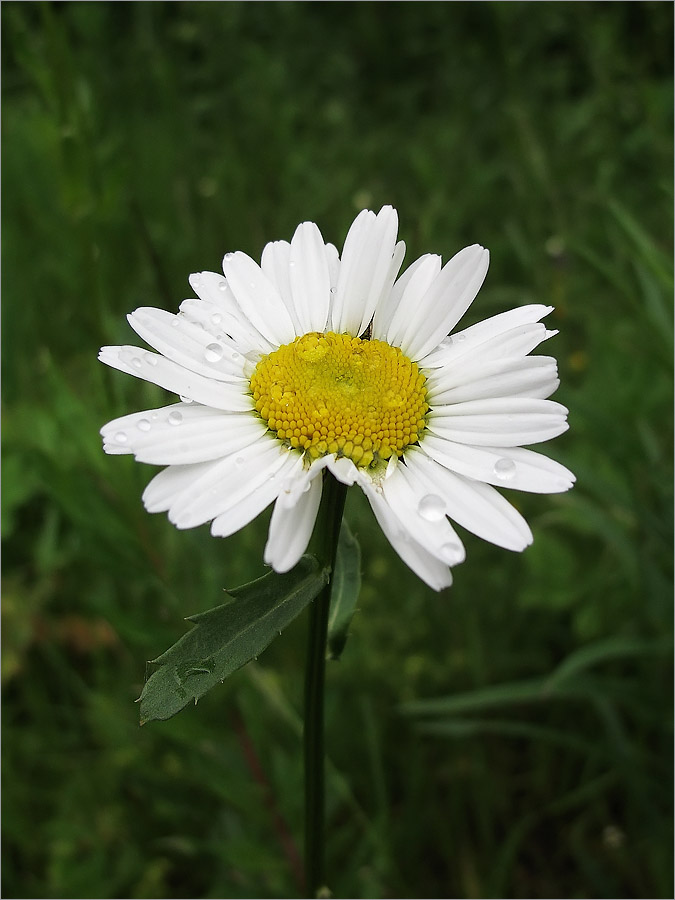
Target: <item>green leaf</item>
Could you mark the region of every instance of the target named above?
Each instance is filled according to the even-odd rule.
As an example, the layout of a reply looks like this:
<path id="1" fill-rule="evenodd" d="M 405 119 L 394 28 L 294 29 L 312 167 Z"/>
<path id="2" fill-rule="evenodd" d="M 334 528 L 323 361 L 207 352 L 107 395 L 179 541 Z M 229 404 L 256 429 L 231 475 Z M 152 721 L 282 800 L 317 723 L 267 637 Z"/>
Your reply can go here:
<path id="1" fill-rule="evenodd" d="M 420 732 L 431 735 L 459 739 L 487 735 L 494 735 L 539 741 L 547 741 L 592 756 L 601 754 L 601 749 L 593 743 L 568 732 L 525 722 L 500 719 L 477 719 L 453 718 L 423 723 L 417 727 Z"/>
<path id="2" fill-rule="evenodd" d="M 453 695 L 407 702 L 401 706 L 401 712 L 406 715 L 420 716 L 435 715 L 448 715 L 453 716 L 459 713 L 473 712 L 493 707 L 499 707 L 535 702 L 543 702 L 549 700 L 553 692 L 547 689 L 545 681 L 542 677 L 528 680 L 517 681 L 488 686 Z"/>
<path id="3" fill-rule="evenodd" d="M 290 572 L 282 574 L 270 573 L 246 585 L 229 591 L 227 603 L 187 618 L 196 626 L 150 664 L 160 666 L 145 683 L 140 699 L 140 723 L 170 718 L 192 700 L 197 701 L 206 691 L 260 654 L 282 630 L 313 600 L 328 581 L 328 573 L 313 556 L 305 555 Z"/>
<path id="4" fill-rule="evenodd" d="M 334 575 L 332 581 L 331 603 L 329 617 L 327 647 L 327 658 L 333 660 L 339 659 L 347 640 L 349 627 L 353 616 L 360 591 L 361 583 L 360 563 L 361 559 L 360 548 L 357 540 L 348 527 L 346 520 L 343 520 L 339 538 Z"/>
<path id="5" fill-rule="evenodd" d="M 569 680 L 580 672 L 602 663 L 628 657 L 655 656 L 670 652 L 671 642 L 669 637 L 659 640 L 649 640 L 628 636 L 615 635 L 578 648 L 566 658 L 546 680 L 546 687 L 555 688 L 561 683 Z"/>

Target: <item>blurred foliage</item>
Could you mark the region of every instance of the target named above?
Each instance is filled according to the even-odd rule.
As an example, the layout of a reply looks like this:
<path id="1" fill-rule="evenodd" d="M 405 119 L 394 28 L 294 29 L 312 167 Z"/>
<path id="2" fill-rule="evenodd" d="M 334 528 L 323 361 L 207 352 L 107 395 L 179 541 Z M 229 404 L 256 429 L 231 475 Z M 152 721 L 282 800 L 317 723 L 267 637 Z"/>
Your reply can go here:
<path id="1" fill-rule="evenodd" d="M 102 454 L 97 428 L 116 415 L 164 402 L 163 392 L 96 363 L 98 346 L 132 340 L 123 314 L 142 304 L 175 309 L 188 292 L 187 273 L 218 268 L 224 251 L 242 249 L 254 255 L 308 218 L 339 246 L 357 209 L 391 203 L 399 209 L 408 262 L 427 250 L 447 257 L 474 240 L 491 248 L 491 271 L 467 322 L 528 302 L 551 302 L 562 384 L 556 398 L 570 407 L 571 432 L 546 450 L 576 471 L 579 483 L 568 496 L 516 496 L 536 535 L 533 547 L 516 556 L 466 536 L 467 558 L 442 596 L 424 588 L 389 549 L 360 495 L 350 491 L 347 514 L 363 552 L 363 589 L 344 654 L 328 672 L 330 886 L 337 897 L 672 897 L 670 638 L 672 589 L 672 5 L 658 2 L 500 3 L 19 3 L 2 4 L 3 80 L 3 480 L 4 894 L 15 897 L 276 897 L 297 895 L 302 811 L 300 744 L 304 619 L 300 619 L 255 662 L 170 722 L 137 728 L 144 665 L 183 634 L 185 617 L 221 603 L 223 590 L 261 575 L 266 515 L 226 542 L 210 538 L 207 527 L 184 533 L 144 511 L 139 497 L 152 469 Z"/>

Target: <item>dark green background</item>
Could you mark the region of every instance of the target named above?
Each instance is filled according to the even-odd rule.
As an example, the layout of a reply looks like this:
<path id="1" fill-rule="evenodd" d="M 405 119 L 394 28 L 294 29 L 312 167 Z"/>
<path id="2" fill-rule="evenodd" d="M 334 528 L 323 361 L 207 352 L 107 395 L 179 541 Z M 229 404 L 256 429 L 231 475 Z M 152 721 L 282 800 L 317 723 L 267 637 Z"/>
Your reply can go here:
<path id="1" fill-rule="evenodd" d="M 134 342 L 123 315 L 141 304 L 177 310 L 192 270 L 218 269 L 224 251 L 242 249 L 258 257 L 267 240 L 290 237 L 297 222 L 313 219 L 338 247 L 359 208 L 396 205 L 410 261 L 425 251 L 449 255 L 476 241 L 491 249 L 491 270 L 467 322 L 531 301 L 556 305 L 548 324 L 561 332 L 547 347 L 561 362 L 559 400 L 570 407 L 570 431 L 545 450 L 577 472 L 578 486 L 566 496 L 515 496 L 534 529 L 534 546 L 517 556 L 466 535 L 467 557 L 451 589 L 438 596 L 419 582 L 388 547 L 359 493 L 349 492 L 348 517 L 362 544 L 364 587 L 344 657 L 328 670 L 329 883 L 336 897 L 672 897 L 670 640 L 672 591 L 672 5 L 668 3 L 4 3 L 3 23 L 3 471 L 4 895 L 14 897 L 295 897 L 302 824 L 300 722 L 305 618 L 299 620 L 254 664 L 172 721 L 137 727 L 144 664 L 184 633 L 183 617 L 220 603 L 222 589 L 260 575 L 267 515 L 227 541 L 212 539 L 206 527 L 185 533 L 144 512 L 139 496 L 153 469 L 101 453 L 98 427 L 116 415 L 164 402 L 165 393 L 96 363 L 100 344 Z M 456 695 L 460 700 L 428 718 L 403 712 L 402 703 Z"/>

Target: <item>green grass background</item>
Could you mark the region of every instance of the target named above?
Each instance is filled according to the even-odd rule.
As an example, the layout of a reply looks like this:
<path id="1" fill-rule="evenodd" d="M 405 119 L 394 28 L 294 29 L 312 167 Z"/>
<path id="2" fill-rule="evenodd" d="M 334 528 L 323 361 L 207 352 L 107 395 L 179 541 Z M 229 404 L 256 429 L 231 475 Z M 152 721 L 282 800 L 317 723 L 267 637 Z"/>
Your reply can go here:
<path id="1" fill-rule="evenodd" d="M 672 4 L 659 2 L 479 3 L 4 2 L 2 6 L 3 88 L 3 712 L 4 895 L 14 897 L 297 897 L 302 821 L 300 719 L 305 620 L 301 618 L 255 663 L 169 722 L 138 728 L 137 698 L 150 660 L 185 632 L 184 616 L 220 603 L 221 591 L 261 574 L 267 514 L 230 540 L 212 540 L 206 527 L 184 533 L 144 511 L 139 497 L 154 469 L 101 453 L 98 427 L 117 415 L 165 402 L 165 393 L 96 363 L 99 345 L 134 342 L 124 314 L 143 304 L 177 310 L 192 270 L 217 269 L 225 251 L 241 249 L 258 257 L 267 240 L 290 237 L 297 222 L 313 219 L 339 247 L 357 209 L 396 205 L 410 261 L 425 251 L 449 255 L 477 240 L 491 249 L 491 272 L 466 322 L 530 302 L 551 303 L 562 383 L 556 398 L 570 407 L 570 431 L 545 450 L 577 472 L 578 484 L 568 496 L 514 496 L 536 535 L 533 547 L 516 556 L 466 535 L 467 561 L 455 570 L 455 586 L 439 595 L 425 588 L 389 549 L 360 494 L 350 491 L 347 514 L 363 550 L 363 590 L 344 656 L 328 670 L 329 885 L 336 897 L 672 897 L 670 634 L 672 594 Z"/>

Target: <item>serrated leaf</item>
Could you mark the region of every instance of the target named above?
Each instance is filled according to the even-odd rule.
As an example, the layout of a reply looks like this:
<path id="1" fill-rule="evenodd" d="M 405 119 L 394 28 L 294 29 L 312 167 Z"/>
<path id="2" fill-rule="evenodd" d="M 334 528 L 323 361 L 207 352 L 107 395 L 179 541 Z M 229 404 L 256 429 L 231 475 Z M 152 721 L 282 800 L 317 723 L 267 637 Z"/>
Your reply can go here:
<path id="1" fill-rule="evenodd" d="M 227 603 L 187 618 L 195 626 L 175 644 L 151 663 L 159 667 L 146 682 L 140 698 L 140 723 L 170 718 L 192 700 L 196 701 L 215 685 L 260 654 L 282 630 L 313 600 L 328 581 L 328 573 L 313 556 L 305 555 L 290 572 L 282 574 L 272 572 L 246 585 L 229 591 Z"/>
<path id="2" fill-rule="evenodd" d="M 361 561 L 360 548 L 357 540 L 349 528 L 347 522 L 343 520 L 339 538 L 334 574 L 332 580 L 331 602 L 328 626 L 327 657 L 332 660 L 338 660 L 344 648 L 348 635 L 348 630 L 353 616 L 360 591 L 361 583 L 360 565 Z"/>

